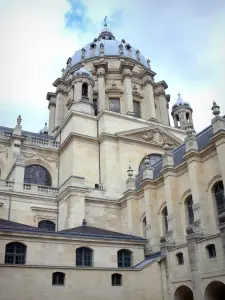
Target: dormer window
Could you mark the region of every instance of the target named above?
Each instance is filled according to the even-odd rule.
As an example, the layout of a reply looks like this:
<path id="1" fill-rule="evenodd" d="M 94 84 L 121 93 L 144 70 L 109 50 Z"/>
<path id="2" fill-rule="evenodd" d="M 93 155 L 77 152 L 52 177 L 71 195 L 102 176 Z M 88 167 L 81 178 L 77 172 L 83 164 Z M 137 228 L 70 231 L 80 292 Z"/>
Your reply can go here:
<path id="1" fill-rule="evenodd" d="M 90 44 L 90 49 L 95 49 L 96 48 L 96 44 L 95 43 L 91 43 L 93 44 Z"/>
<path id="2" fill-rule="evenodd" d="M 131 51 L 131 47 L 130 44 L 127 44 L 125 47 L 127 51 Z"/>

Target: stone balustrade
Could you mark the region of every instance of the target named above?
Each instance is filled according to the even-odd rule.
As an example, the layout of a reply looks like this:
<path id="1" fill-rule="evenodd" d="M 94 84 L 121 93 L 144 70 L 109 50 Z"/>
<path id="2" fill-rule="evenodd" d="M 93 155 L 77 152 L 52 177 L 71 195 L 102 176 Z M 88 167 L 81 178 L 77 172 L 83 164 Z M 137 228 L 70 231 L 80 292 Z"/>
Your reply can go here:
<path id="1" fill-rule="evenodd" d="M 60 143 L 52 139 L 48 139 L 40 136 L 24 135 L 22 135 L 24 139 L 23 144 L 26 145 L 32 145 L 44 147 L 49 148 L 58 149 L 60 145 Z M 0 139 L 5 140 L 9 140 L 12 136 L 12 132 L 3 130 L 0 130 Z"/>
<path id="2" fill-rule="evenodd" d="M 10 181 L 0 180 L 0 192 L 1 190 L 6 191 L 10 191 L 26 193 L 38 195 L 48 196 L 52 197 L 56 197 L 58 194 L 58 188 L 57 188 L 46 186 L 31 184 L 24 184 L 21 186 L 16 185 L 14 182 Z"/>

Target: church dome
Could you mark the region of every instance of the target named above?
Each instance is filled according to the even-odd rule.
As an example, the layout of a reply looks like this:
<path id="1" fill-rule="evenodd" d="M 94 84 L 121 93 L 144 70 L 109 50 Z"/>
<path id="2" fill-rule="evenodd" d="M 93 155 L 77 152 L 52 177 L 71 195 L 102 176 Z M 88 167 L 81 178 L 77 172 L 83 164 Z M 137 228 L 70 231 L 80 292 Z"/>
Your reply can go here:
<path id="1" fill-rule="evenodd" d="M 143 55 L 141 54 L 139 50 L 132 46 L 123 39 L 120 41 L 115 39 L 114 35 L 112 33 L 108 28 L 106 24 L 99 34 L 98 38 L 96 38 L 91 42 L 81 49 L 77 50 L 72 57 L 70 67 L 74 66 L 84 60 L 100 56 L 100 52 L 101 48 L 104 48 L 104 56 L 109 56 L 113 57 L 121 55 L 121 49 L 124 57 L 128 57 L 139 62 L 145 66 L 145 67 L 149 67 L 147 61 Z"/>
<path id="2" fill-rule="evenodd" d="M 176 102 L 173 106 L 172 108 L 174 109 L 175 108 L 181 106 L 191 107 L 189 102 L 185 101 L 181 98 L 180 94 L 178 94 L 178 97 Z"/>

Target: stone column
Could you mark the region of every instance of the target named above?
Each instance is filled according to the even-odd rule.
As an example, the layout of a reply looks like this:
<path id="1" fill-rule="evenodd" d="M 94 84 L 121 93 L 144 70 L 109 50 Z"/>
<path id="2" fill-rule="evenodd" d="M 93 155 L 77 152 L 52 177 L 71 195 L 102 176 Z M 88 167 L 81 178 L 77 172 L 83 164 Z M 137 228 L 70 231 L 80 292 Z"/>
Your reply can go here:
<path id="1" fill-rule="evenodd" d="M 82 80 L 80 79 L 78 79 L 73 82 L 74 94 L 74 101 L 75 103 L 81 101 L 82 97 Z"/>
<path id="2" fill-rule="evenodd" d="M 55 127 L 55 118 L 56 104 L 54 100 L 50 100 L 49 103 L 48 107 L 49 111 L 49 122 L 48 124 L 49 130 L 48 134 L 51 135 Z"/>
<path id="3" fill-rule="evenodd" d="M 106 101 L 105 88 L 105 84 L 106 76 L 108 69 L 108 62 L 105 62 L 103 57 L 102 57 L 100 62 L 94 63 L 94 66 L 97 74 L 98 80 L 98 112 L 100 112 L 102 110 L 106 109 Z"/>
<path id="4" fill-rule="evenodd" d="M 158 93 L 158 98 L 160 110 L 161 120 L 162 124 L 169 126 L 170 125 L 169 120 L 169 116 L 167 106 L 167 101 L 165 96 L 165 92 L 164 90 L 160 90 Z"/>
<path id="5" fill-rule="evenodd" d="M 56 104 L 55 121 L 55 127 L 58 128 L 60 127 L 64 119 L 64 109 L 65 97 L 67 93 L 64 89 L 60 88 L 57 88 L 56 97 Z"/>
<path id="6" fill-rule="evenodd" d="M 105 79 L 106 73 L 105 75 L 105 70 L 104 68 L 100 68 L 97 70 L 98 84 L 98 111 L 100 112 L 102 110 L 106 109 L 106 104 L 105 87 Z"/>
<path id="7" fill-rule="evenodd" d="M 123 75 L 124 94 L 124 100 L 126 109 L 126 113 L 132 115 L 134 115 L 133 106 L 132 87 L 131 80 L 132 75 L 132 71 L 130 69 L 126 68 L 123 71 L 122 75 Z"/>
<path id="8" fill-rule="evenodd" d="M 144 94 L 144 98 L 146 110 L 147 118 L 152 121 L 157 121 L 156 116 L 155 102 L 154 100 L 153 87 L 152 85 L 153 81 L 150 76 L 145 76 L 143 79 Z"/>

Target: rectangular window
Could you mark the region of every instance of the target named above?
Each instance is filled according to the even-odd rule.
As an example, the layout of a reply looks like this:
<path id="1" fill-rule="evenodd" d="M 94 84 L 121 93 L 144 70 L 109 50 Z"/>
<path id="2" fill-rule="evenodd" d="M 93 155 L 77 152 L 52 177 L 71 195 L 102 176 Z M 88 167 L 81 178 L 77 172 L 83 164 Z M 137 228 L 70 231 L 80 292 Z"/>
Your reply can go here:
<path id="1" fill-rule="evenodd" d="M 118 98 L 109 98 L 109 110 L 112 111 L 120 113 L 120 99 Z"/>
<path id="2" fill-rule="evenodd" d="M 138 101 L 133 101 L 133 107 L 135 115 L 137 118 L 141 118 L 141 111 L 140 102 Z"/>

